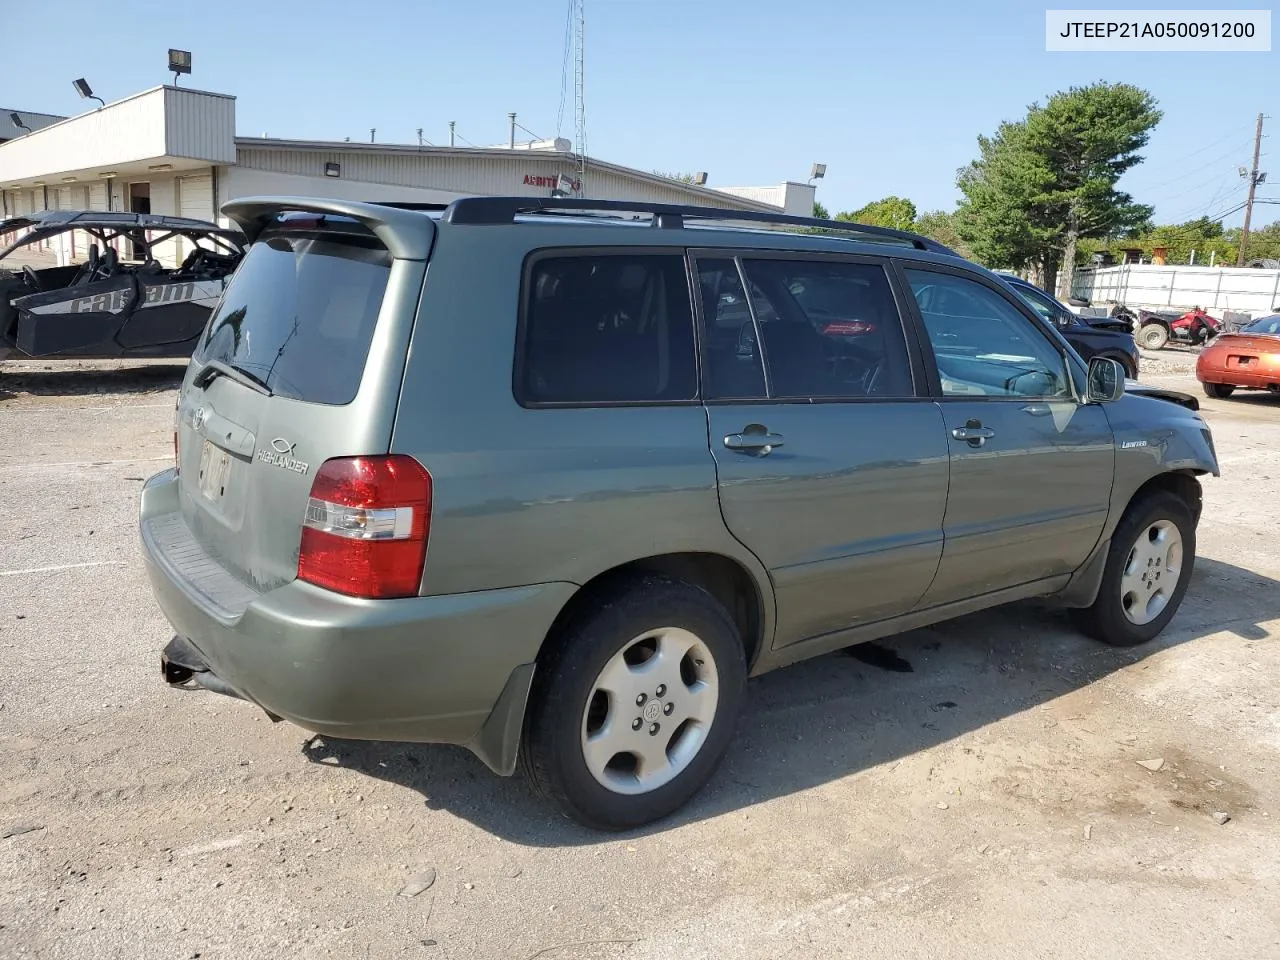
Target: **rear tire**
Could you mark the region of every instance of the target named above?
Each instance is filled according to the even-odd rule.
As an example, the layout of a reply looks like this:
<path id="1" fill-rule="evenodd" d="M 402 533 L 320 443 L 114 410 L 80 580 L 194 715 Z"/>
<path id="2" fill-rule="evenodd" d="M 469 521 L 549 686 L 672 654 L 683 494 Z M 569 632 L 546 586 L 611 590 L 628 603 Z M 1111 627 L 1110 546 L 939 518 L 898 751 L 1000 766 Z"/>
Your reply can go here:
<path id="1" fill-rule="evenodd" d="M 709 593 L 693 584 L 663 575 L 647 574 L 608 586 L 556 636 L 537 667 L 523 739 L 522 766 L 537 791 L 558 806 L 564 815 L 592 829 L 629 830 L 660 819 L 680 808 L 705 785 L 728 749 L 745 698 L 746 668 L 743 643 L 729 614 Z"/>
<path id="2" fill-rule="evenodd" d="M 1194 566 L 1197 533 L 1191 511 L 1185 501 L 1169 491 L 1153 491 L 1132 502 L 1112 536 L 1098 595 L 1090 607 L 1070 611 L 1072 619 L 1082 632 L 1110 646 L 1127 647 L 1143 644 L 1158 635 L 1175 615 L 1185 594 Z"/>
<path id="3" fill-rule="evenodd" d="M 1225 399 L 1231 396 L 1236 388 L 1236 385 L 1206 382 L 1203 383 L 1204 393 L 1209 397 L 1219 399 Z"/>
<path id="4" fill-rule="evenodd" d="M 1162 349 L 1167 343 L 1169 339 L 1169 330 L 1159 323 L 1148 323 L 1140 326 L 1136 337 L 1139 343 L 1144 349 L 1153 350 Z"/>

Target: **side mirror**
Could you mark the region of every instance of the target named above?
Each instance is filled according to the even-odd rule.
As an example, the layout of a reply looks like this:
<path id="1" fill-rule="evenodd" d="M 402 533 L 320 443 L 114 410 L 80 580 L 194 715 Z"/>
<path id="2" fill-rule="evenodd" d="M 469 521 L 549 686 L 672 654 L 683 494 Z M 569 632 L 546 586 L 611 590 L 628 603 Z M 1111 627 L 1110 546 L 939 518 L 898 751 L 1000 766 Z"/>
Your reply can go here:
<path id="1" fill-rule="evenodd" d="M 1103 403 L 1116 401 L 1125 394 L 1125 373 L 1119 361 L 1106 357 L 1094 357 L 1089 363 L 1088 369 L 1086 401 L 1092 403 Z"/>

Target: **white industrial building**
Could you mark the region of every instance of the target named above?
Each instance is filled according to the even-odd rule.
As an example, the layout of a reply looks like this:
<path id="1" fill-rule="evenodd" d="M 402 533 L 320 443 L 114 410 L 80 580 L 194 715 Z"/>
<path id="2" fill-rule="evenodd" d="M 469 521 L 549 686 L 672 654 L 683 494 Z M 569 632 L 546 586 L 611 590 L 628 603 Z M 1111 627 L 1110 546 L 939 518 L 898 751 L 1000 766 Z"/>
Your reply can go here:
<path id="1" fill-rule="evenodd" d="M 46 122 L 0 144 L 0 212 L 7 218 L 45 209 L 125 210 L 214 220 L 221 205 L 234 198 L 263 194 L 323 196 L 348 199 L 442 202 L 473 195 L 522 195 L 546 198 L 559 188 L 571 196 L 695 204 L 721 208 L 812 215 L 815 187 L 810 183 L 784 182 L 776 186 L 712 189 L 589 158 L 582 169 L 569 141 L 561 139 L 488 148 L 290 140 L 236 135 L 235 97 L 165 84 L 64 120 L 30 113 Z M 56 252 L 60 260 L 77 252 L 64 246 Z"/>

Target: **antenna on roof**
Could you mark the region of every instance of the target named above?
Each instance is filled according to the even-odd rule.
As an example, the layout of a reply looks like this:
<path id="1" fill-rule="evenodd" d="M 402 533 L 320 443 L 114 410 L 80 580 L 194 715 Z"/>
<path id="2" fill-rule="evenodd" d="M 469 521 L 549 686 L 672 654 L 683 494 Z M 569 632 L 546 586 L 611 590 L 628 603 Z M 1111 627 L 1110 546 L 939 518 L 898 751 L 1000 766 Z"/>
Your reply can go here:
<path id="1" fill-rule="evenodd" d="M 370 128 L 370 143 L 375 143 L 376 128 Z"/>

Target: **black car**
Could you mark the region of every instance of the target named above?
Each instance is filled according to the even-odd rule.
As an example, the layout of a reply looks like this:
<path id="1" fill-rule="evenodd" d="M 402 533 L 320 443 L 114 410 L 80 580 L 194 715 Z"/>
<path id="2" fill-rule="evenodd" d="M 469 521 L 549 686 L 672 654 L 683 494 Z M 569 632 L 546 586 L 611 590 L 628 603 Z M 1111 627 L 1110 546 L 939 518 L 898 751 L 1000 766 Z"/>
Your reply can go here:
<path id="1" fill-rule="evenodd" d="M 1085 361 L 1097 356 L 1111 357 L 1121 363 L 1128 378 L 1137 378 L 1139 367 L 1139 352 L 1134 337 L 1123 321 L 1110 318 L 1080 318 L 1049 293 L 1014 275 L 1000 274 L 1001 278 L 1016 292 L 1043 318 L 1054 325 Z"/>
<path id="2" fill-rule="evenodd" d="M 49 210 L 0 221 L 0 237 L 17 237 L 0 252 L 0 359 L 12 351 L 28 356 L 123 357 L 189 357 L 214 305 L 243 255 L 244 235 L 201 220 L 126 212 Z M 52 240 L 67 234 L 82 254 L 72 265 L 35 267 L 23 261 L 39 242 Z M 172 267 L 163 266 L 157 257 L 174 250 L 183 258 Z"/>

